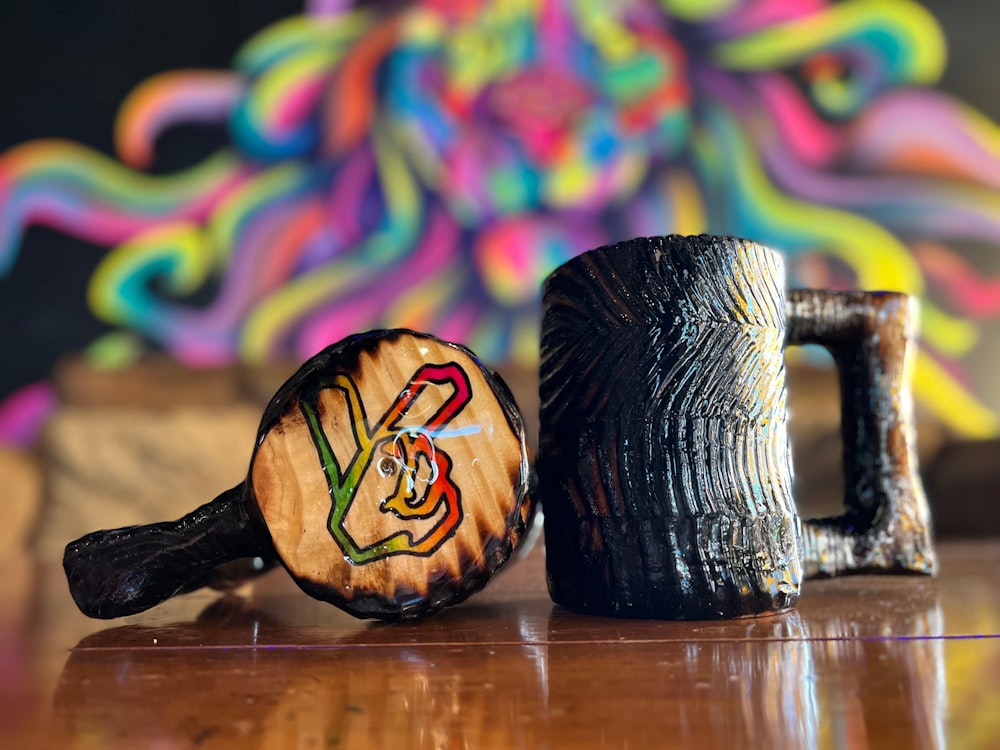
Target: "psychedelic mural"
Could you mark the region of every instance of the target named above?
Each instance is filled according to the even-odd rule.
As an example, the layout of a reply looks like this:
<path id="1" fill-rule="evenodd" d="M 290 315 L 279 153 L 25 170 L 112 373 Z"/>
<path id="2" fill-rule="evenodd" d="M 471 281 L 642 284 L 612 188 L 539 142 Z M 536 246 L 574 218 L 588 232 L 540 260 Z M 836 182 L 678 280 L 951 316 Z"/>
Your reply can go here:
<path id="1" fill-rule="evenodd" d="M 247 41 L 227 71 L 169 71 L 140 83 L 120 108 L 115 159 L 68 141 L 29 141 L 0 155 L 0 275 L 16 263 L 27 227 L 39 223 L 109 249 L 88 284 L 91 310 L 121 331 L 93 342 L 91 358 L 122 361 L 145 346 L 158 346 L 192 367 L 310 356 L 346 334 L 375 327 L 409 327 L 466 344 L 486 360 L 537 363 L 538 284 L 553 267 L 587 248 L 638 235 L 708 231 L 751 238 L 787 253 L 793 285 L 902 290 L 923 297 L 923 339 L 916 371 L 916 397 L 947 424 L 970 437 L 997 434 L 1000 422 L 963 375 L 963 364 L 1000 308 L 997 282 L 982 276 L 961 250 L 965 243 L 995 244 L 1000 236 L 1000 128 L 982 115 L 934 87 L 945 65 L 945 41 L 931 14 L 910 0 L 824 2 L 820 0 L 476 0 L 362 4 L 316 0 L 301 14 L 276 23 Z M 223 122 L 229 145 L 189 169 L 164 176 L 149 173 L 159 137 L 173 126 Z M 24 440 L 54 402 L 49 387 L 35 383 L 0 404 L 0 441 Z M 189 301 L 207 287 L 214 291 L 208 305 Z"/>

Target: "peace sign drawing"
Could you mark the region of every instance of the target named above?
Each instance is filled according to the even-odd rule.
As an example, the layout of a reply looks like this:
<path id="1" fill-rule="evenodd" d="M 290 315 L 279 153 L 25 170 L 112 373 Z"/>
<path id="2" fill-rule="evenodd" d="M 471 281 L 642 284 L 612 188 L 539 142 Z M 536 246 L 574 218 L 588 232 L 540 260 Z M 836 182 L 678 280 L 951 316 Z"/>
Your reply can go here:
<path id="1" fill-rule="evenodd" d="M 483 429 L 477 424 L 449 431 L 444 428 L 473 399 L 469 377 L 456 362 L 425 364 L 417 370 L 376 425 L 370 425 L 357 384 L 348 373 L 336 373 L 327 387 L 341 391 L 346 399 L 357 450 L 343 471 L 324 431 L 316 406 L 304 399 L 299 406 L 305 416 L 328 482 L 333 505 L 329 520 L 329 530 L 349 561 L 355 564 L 364 564 L 392 554 L 428 555 L 454 534 L 462 519 L 461 491 L 453 478 L 453 460 L 436 442 L 448 437 L 461 437 L 478 433 Z M 345 520 L 361 488 L 373 471 L 378 478 L 395 480 L 392 492 L 381 499 L 379 510 L 405 520 L 436 519 L 431 527 L 416 538 L 411 530 L 402 530 L 366 546 L 359 546 L 345 526 Z M 423 425 L 403 425 L 414 404 L 426 391 L 449 386 L 454 391 Z"/>

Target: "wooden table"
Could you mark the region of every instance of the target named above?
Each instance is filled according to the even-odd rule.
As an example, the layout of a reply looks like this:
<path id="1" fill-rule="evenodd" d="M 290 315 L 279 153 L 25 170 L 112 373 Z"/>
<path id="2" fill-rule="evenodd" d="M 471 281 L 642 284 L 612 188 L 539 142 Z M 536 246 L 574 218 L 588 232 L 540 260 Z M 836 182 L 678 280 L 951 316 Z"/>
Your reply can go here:
<path id="1" fill-rule="evenodd" d="M 75 610 L 58 567 L 25 560 L 9 561 L 0 580 L 0 747 L 65 748 L 471 748 L 844 747 L 939 748 L 1000 747 L 1000 546 L 998 542 L 941 545 L 942 572 L 939 578 L 861 577 L 807 582 L 798 610 L 780 617 L 722 622 L 667 622 L 614 620 L 579 615 L 553 606 L 547 597 L 540 549 L 513 564 L 484 593 L 455 609 L 414 624 L 388 625 L 357 621 L 300 593 L 280 570 L 267 576 L 244 599 L 205 591 L 176 599 L 142 615 L 113 622 L 89 621 Z"/>

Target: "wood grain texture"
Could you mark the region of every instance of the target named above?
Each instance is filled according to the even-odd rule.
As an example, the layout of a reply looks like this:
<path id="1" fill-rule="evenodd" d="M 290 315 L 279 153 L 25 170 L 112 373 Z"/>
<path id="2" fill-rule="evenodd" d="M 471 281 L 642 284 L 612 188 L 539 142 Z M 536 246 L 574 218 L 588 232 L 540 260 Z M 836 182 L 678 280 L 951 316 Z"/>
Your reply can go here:
<path id="1" fill-rule="evenodd" d="M 784 381 L 784 269 L 779 255 L 751 242 L 702 236 L 639 239 L 586 253 L 558 268 L 545 282 L 541 375 L 541 432 L 538 463 L 551 593 L 555 601 L 580 610 L 624 616 L 700 619 L 744 616 L 787 609 L 797 598 L 800 576 L 797 517 L 792 503 Z"/>
<path id="2" fill-rule="evenodd" d="M 933 574 L 936 567 L 929 508 L 918 471 L 911 385 L 917 330 L 918 300 L 900 293 L 837 292 L 797 289 L 788 294 L 788 343 L 795 344 L 818 343 L 829 350 L 837 363 L 841 386 L 842 432 L 845 480 L 844 515 L 803 523 L 803 556 L 807 575 L 831 575 L 850 572 L 894 571 Z"/>
<path id="3" fill-rule="evenodd" d="M 362 616 L 401 617 L 425 613 L 456 602 L 483 586 L 511 553 L 525 527 L 530 508 L 523 424 L 506 387 L 465 350 L 425 335 L 401 332 L 377 337 L 359 337 L 318 357 L 290 381 L 293 385 L 274 399 L 277 407 L 265 420 L 250 479 L 255 501 L 277 551 L 289 571 L 308 592 Z M 312 414 L 329 445 L 332 461 L 318 457 L 317 435 L 308 425 Z M 393 414 L 402 395 L 419 390 L 398 419 L 382 416 Z M 414 483 L 410 500 L 399 499 L 408 469 Z M 429 362 L 434 364 L 439 381 L 420 384 Z M 339 471 L 345 485 L 340 501 L 332 483 Z M 365 432 L 369 432 L 372 451 L 365 459 Z M 451 378 L 459 372 L 468 380 L 459 387 Z M 359 407 L 364 409 L 364 425 L 357 419 Z M 400 438 L 416 440 L 406 449 Z M 346 505 L 340 519 L 336 507 Z M 359 469 L 357 460 L 371 461 Z"/>

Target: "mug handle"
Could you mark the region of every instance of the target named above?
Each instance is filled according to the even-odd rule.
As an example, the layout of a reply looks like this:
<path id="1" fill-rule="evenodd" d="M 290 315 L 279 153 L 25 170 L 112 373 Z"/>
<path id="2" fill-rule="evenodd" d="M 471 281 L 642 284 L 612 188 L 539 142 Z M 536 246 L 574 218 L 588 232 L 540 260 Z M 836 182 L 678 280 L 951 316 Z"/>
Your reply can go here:
<path id="1" fill-rule="evenodd" d="M 842 292 L 802 289 L 788 292 L 786 307 L 786 341 L 787 345 L 818 344 L 829 350 L 838 367 L 841 393 L 841 425 L 845 482 L 844 513 L 839 516 L 802 522 L 803 565 L 806 576 L 834 575 L 849 572 L 913 572 L 933 575 L 938 567 L 932 541 L 929 507 L 918 472 L 911 386 L 918 326 L 919 300 L 913 296 L 891 292 Z"/>

